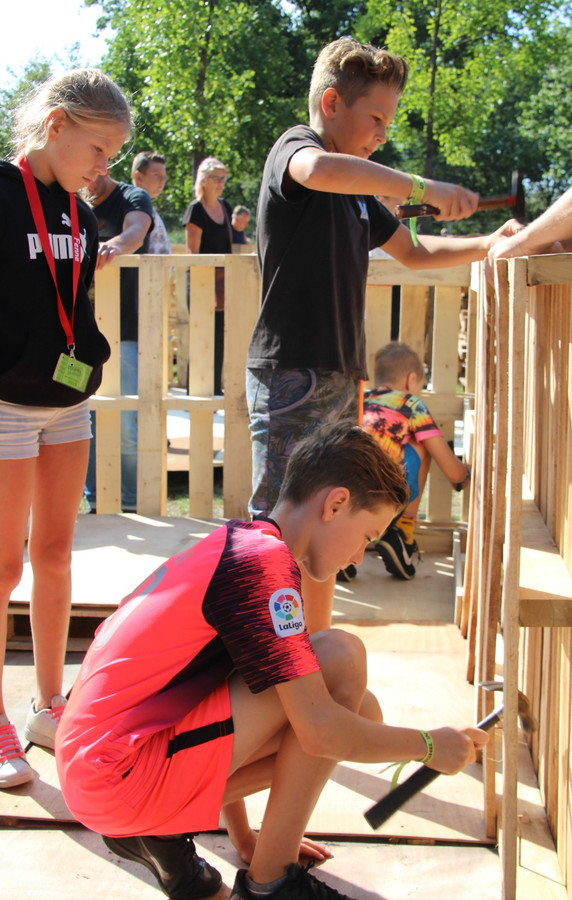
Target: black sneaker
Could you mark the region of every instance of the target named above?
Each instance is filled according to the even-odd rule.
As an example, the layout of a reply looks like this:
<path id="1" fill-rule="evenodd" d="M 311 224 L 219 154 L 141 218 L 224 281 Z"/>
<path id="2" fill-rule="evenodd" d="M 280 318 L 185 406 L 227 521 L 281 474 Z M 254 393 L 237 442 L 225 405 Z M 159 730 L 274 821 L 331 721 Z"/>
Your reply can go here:
<path id="1" fill-rule="evenodd" d="M 337 574 L 336 579 L 339 583 L 349 582 L 355 578 L 357 574 L 357 569 L 355 565 L 351 564 L 344 569 L 340 569 Z"/>
<path id="2" fill-rule="evenodd" d="M 286 880 L 270 897 L 274 900 L 309 900 L 352 900 L 308 873 L 312 865 L 312 861 L 305 867 L 298 863 L 291 863 L 286 870 Z M 246 870 L 238 870 L 233 889 L 230 896 L 230 900 L 252 900 L 256 896 L 248 890 L 245 881 Z"/>
<path id="3" fill-rule="evenodd" d="M 186 900 L 210 896 L 217 893 L 222 882 L 221 874 L 197 855 L 194 843 L 190 835 L 184 837 L 165 840 L 152 836 L 128 837 L 114 837 L 102 836 L 104 842 L 112 852 L 123 858 L 131 860 L 146 866 L 157 879 L 164 893 L 174 900 Z"/>
<path id="4" fill-rule="evenodd" d="M 388 572 L 398 578 L 408 581 L 416 575 L 416 567 L 413 560 L 416 553 L 419 560 L 420 558 L 417 542 L 406 543 L 400 530 L 397 526 L 391 524 L 376 546 L 377 551 L 383 560 Z"/>

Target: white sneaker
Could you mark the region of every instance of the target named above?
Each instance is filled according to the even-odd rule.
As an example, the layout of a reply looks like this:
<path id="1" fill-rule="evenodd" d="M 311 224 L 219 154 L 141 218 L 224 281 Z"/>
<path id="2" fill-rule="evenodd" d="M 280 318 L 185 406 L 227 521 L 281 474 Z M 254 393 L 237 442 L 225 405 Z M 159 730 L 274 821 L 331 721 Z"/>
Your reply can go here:
<path id="1" fill-rule="evenodd" d="M 0 789 L 12 787 L 25 783 L 33 779 L 33 772 L 27 760 L 17 735 L 15 727 L 10 723 L 6 715 L 0 714 Z"/>
<path id="2" fill-rule="evenodd" d="M 54 695 L 51 700 L 51 707 L 36 712 L 33 700 L 27 716 L 24 729 L 24 736 L 27 741 L 50 749 L 54 749 L 55 741 L 55 736 L 58 724 L 67 701 L 65 697 L 61 695 Z"/>

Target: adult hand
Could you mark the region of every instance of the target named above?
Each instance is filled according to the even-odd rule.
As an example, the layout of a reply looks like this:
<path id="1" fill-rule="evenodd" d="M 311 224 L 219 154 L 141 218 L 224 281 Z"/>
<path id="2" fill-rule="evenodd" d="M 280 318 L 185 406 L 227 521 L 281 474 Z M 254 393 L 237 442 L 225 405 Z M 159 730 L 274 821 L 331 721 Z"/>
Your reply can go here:
<path id="1" fill-rule="evenodd" d="M 106 265 L 114 258 L 120 254 L 120 249 L 115 246 L 110 242 L 105 242 L 100 244 L 98 250 L 98 256 L 96 265 L 96 269 L 101 269 Z"/>

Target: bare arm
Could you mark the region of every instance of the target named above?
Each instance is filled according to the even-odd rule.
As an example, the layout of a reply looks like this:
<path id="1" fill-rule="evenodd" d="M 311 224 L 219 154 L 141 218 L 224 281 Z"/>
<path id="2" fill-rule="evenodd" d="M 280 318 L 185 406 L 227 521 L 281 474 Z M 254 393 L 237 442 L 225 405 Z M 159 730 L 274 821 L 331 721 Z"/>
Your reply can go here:
<path id="1" fill-rule="evenodd" d="M 413 245 L 409 229 L 401 224 L 390 239 L 383 245 L 383 249 L 400 262 L 412 269 L 428 269 L 465 264 L 484 259 L 491 247 L 507 233 L 512 233 L 514 220 L 510 220 L 495 232 L 489 235 L 474 237 L 453 237 L 430 235 L 418 235 L 418 246 Z"/>
<path id="2" fill-rule="evenodd" d="M 524 228 L 494 246 L 489 253 L 489 259 L 491 263 L 497 258 L 507 258 L 553 252 L 566 252 L 572 249 L 572 188 L 570 188 L 543 213 L 539 217 Z"/>
<path id="3" fill-rule="evenodd" d="M 426 439 L 421 443 L 452 484 L 458 484 L 466 479 L 467 473 L 466 466 L 459 460 L 443 437 L 437 435 Z"/>
<path id="4" fill-rule="evenodd" d="M 423 759 L 426 752 L 426 744 L 419 730 L 393 726 L 369 720 L 347 709 L 336 702 L 328 691 L 320 671 L 277 686 L 279 696 L 288 718 L 304 751 L 309 754 L 339 761 L 343 760 L 363 762 L 394 762 Z M 435 770 L 453 775 L 475 760 L 475 744 L 479 746 L 486 744 L 489 735 L 477 729 L 469 728 L 462 731 L 447 727 L 431 730 L 435 746 L 435 754 L 430 764 Z"/>
<path id="5" fill-rule="evenodd" d="M 190 222 L 185 225 L 186 245 L 188 253 L 200 253 L 200 248 L 202 233 L 202 229 Z"/>
<path id="6" fill-rule="evenodd" d="M 410 195 L 412 183 L 409 175 L 368 160 L 345 154 L 330 153 L 311 146 L 295 152 L 289 163 L 288 174 L 292 180 L 312 190 L 336 193 L 363 195 L 383 195 L 406 197 Z M 475 213 L 478 201 L 478 194 L 457 185 L 426 179 L 425 202 L 441 208 L 440 220 L 465 218 Z"/>
<path id="7" fill-rule="evenodd" d="M 123 229 L 121 233 L 100 244 L 98 254 L 98 260 L 96 268 L 100 269 L 116 256 L 133 253 L 141 247 L 151 224 L 151 217 L 143 211 L 135 210 L 126 214 L 123 224 Z"/>

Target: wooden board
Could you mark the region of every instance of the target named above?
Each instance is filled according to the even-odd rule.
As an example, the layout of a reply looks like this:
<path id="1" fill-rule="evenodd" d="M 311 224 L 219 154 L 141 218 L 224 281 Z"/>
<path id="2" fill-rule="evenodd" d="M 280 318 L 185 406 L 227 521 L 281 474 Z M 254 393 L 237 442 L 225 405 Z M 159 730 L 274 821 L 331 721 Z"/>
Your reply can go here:
<path id="1" fill-rule="evenodd" d="M 2 895 L 5 900 L 47 900 L 103 900 L 157 900 L 162 896 L 152 875 L 144 867 L 119 858 L 107 849 L 98 835 L 75 826 L 57 829 L 10 830 L 2 834 L 3 863 L 2 874 Z M 406 897 L 422 897 L 426 900 L 442 900 L 443 896 L 462 896 L 464 900 L 499 900 L 501 889 L 497 854 L 492 849 L 475 846 L 396 846 L 388 844 L 327 842 L 334 858 L 315 872 L 317 878 L 356 900 L 402 900 Z M 245 867 L 225 834 L 203 834 L 195 839 L 199 853 L 221 872 L 223 885 L 214 900 L 227 900 L 238 868 Z M 547 895 L 535 893 L 538 898 Z"/>
<path id="2" fill-rule="evenodd" d="M 565 626 L 572 626 L 572 577 L 550 534 L 536 505 L 532 499 L 524 499 L 523 503 L 522 518 L 522 545 L 520 553 L 519 616 L 521 625 L 530 627 Z"/>
<path id="3" fill-rule="evenodd" d="M 112 515 L 82 515 L 78 516 L 74 537 L 72 561 L 72 615 L 108 615 L 125 595 L 130 592 L 165 559 L 191 545 L 221 524 L 218 520 L 181 517 L 138 516 L 134 514 Z M 12 595 L 8 612 L 27 612 L 32 580 L 32 574 L 26 551 L 22 579 Z"/>

